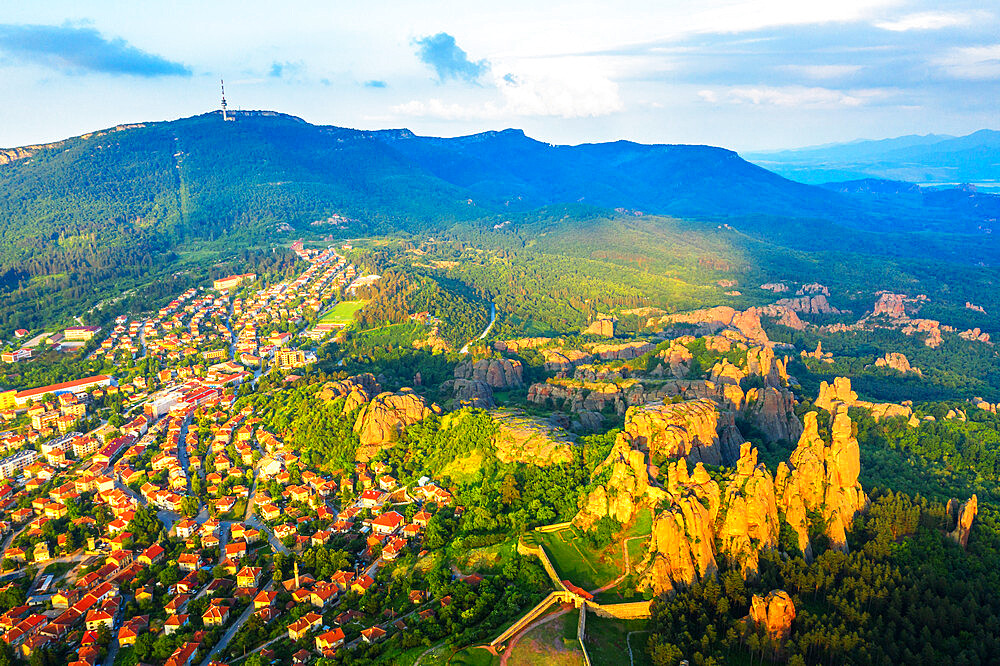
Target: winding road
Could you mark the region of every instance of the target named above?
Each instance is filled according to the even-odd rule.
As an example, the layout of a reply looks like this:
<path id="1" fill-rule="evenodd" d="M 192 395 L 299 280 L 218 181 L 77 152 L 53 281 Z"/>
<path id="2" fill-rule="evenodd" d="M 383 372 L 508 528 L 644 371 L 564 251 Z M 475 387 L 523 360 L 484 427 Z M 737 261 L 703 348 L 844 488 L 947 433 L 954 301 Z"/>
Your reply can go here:
<path id="1" fill-rule="evenodd" d="M 491 316 L 489 324 L 480 335 L 467 343 L 460 351 L 461 354 L 467 354 L 469 346 L 476 341 L 485 339 L 486 338 L 495 322 L 496 316 L 496 311 L 495 304 L 491 302 Z"/>

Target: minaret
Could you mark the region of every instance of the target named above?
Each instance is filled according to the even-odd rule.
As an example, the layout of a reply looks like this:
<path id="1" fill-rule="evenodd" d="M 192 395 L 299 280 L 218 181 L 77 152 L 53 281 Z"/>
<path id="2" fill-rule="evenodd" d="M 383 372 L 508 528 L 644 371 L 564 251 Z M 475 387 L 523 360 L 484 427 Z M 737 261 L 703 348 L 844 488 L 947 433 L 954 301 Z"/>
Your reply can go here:
<path id="1" fill-rule="evenodd" d="M 221 104 L 221 108 L 224 122 L 228 120 L 227 115 L 227 105 L 225 97 L 224 86 L 224 80 L 220 79 L 221 89 L 222 93 Z"/>
<path id="2" fill-rule="evenodd" d="M 294 570 L 295 588 L 298 589 L 300 588 L 299 579 L 299 573 L 297 560 L 293 562 Z"/>

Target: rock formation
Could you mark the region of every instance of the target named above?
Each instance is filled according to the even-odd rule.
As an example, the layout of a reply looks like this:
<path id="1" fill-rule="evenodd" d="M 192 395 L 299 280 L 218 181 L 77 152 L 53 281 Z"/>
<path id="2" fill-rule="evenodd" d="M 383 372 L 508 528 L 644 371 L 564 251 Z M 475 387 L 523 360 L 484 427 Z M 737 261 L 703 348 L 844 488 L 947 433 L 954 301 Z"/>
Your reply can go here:
<path id="1" fill-rule="evenodd" d="M 822 342 L 818 340 L 816 350 L 812 352 L 807 352 L 803 350 L 800 354 L 803 359 L 808 358 L 813 358 L 828 363 L 833 363 L 834 361 L 832 353 L 822 351 Z"/>
<path id="2" fill-rule="evenodd" d="M 909 418 L 912 414 L 912 409 L 909 404 L 881 403 L 875 403 L 859 400 L 857 394 L 852 390 L 850 378 L 837 377 L 831 385 L 824 381 L 820 383 L 819 394 L 814 404 L 820 408 L 833 413 L 840 408 L 859 407 L 869 410 L 876 421 L 899 416 Z"/>
<path id="3" fill-rule="evenodd" d="M 647 322 L 647 327 L 661 327 L 676 324 L 690 324 L 699 327 L 691 333 L 698 335 L 712 335 L 723 331 L 754 344 L 768 344 L 769 340 L 761 325 L 760 318 L 761 310 L 752 307 L 746 311 L 739 311 L 727 306 L 720 306 L 712 308 L 694 311 L 688 313 L 667 315 L 657 318 L 650 318 Z"/>
<path id="4" fill-rule="evenodd" d="M 585 335 L 593 335 L 611 338 L 615 336 L 615 326 L 618 318 L 608 317 L 600 318 L 591 323 L 582 333 Z"/>
<path id="5" fill-rule="evenodd" d="M 796 311 L 784 305 L 780 305 L 776 303 L 759 308 L 760 315 L 773 318 L 777 324 L 783 325 L 796 330 L 805 330 L 807 325 L 799 317 Z"/>
<path id="6" fill-rule="evenodd" d="M 689 373 L 693 356 L 687 347 L 676 340 L 671 343 L 669 348 L 659 353 L 659 357 L 663 359 L 669 370 L 670 375 L 678 379 L 686 377 Z"/>
<path id="7" fill-rule="evenodd" d="M 751 577 L 757 575 L 760 549 L 777 547 L 780 527 L 773 478 L 765 465 L 757 463 L 757 450 L 749 443 L 743 443 L 734 477 L 727 486 L 722 504 L 725 517 L 716 534 L 720 541 L 720 552 L 724 554 L 730 565 L 739 567 L 744 577 Z"/>
<path id="8" fill-rule="evenodd" d="M 617 344 L 595 344 L 587 345 L 586 349 L 594 355 L 603 360 L 630 360 L 643 355 L 655 349 L 654 345 L 650 343 L 642 341 L 634 341 L 630 342 Z"/>
<path id="9" fill-rule="evenodd" d="M 972 329 L 960 332 L 958 335 L 962 338 L 971 341 L 977 341 L 990 344 L 991 342 L 989 333 L 984 332 L 977 327 Z"/>
<path id="10" fill-rule="evenodd" d="M 801 437 L 787 464 L 783 462 L 778 466 L 774 484 L 779 507 L 784 511 L 786 519 L 796 533 L 800 550 L 809 558 L 811 553 L 808 512 L 818 512 L 826 524 L 826 534 L 833 547 L 846 550 L 846 530 L 851 524 L 855 515 L 867 507 L 867 498 L 858 480 L 860 472 L 860 451 L 857 440 L 852 433 L 853 424 L 845 409 L 839 407 L 832 418 L 831 439 L 829 445 L 819 436 L 816 411 L 807 413 Z"/>
<path id="11" fill-rule="evenodd" d="M 790 288 L 785 284 L 780 282 L 778 283 L 769 283 L 761 284 L 760 287 L 762 290 L 766 290 L 771 291 L 775 293 L 779 293 L 788 292 Z"/>
<path id="12" fill-rule="evenodd" d="M 794 298 L 785 298 L 777 301 L 776 305 L 785 307 L 797 313 L 810 314 L 840 314 L 843 312 L 831 306 L 828 301 L 826 295 L 822 294 L 811 296 L 805 295 Z"/>
<path id="13" fill-rule="evenodd" d="M 496 341 L 493 346 L 496 351 L 505 352 L 516 354 L 520 351 L 530 349 L 535 349 L 551 343 L 562 344 L 563 339 L 553 338 L 535 337 L 533 338 L 522 338 L 503 341 Z"/>
<path id="14" fill-rule="evenodd" d="M 746 395 L 746 405 L 743 411 L 743 416 L 753 423 L 769 441 L 785 440 L 790 442 L 796 440 L 800 436 L 802 429 L 801 423 L 794 414 L 795 398 L 789 389 L 767 386 L 761 389 L 755 388 L 749 390 Z"/>
<path id="15" fill-rule="evenodd" d="M 942 326 L 939 321 L 927 319 L 914 319 L 906 326 L 902 328 L 902 332 L 906 335 L 912 335 L 916 333 L 921 333 L 925 334 L 924 344 L 928 347 L 935 348 L 941 345 L 942 339 L 942 331 L 954 331 L 953 327 Z"/>
<path id="16" fill-rule="evenodd" d="M 829 296 L 830 294 L 828 287 L 819 283 L 811 283 L 807 284 L 803 284 L 795 293 L 800 296 L 805 295 L 820 295 Z"/>
<path id="17" fill-rule="evenodd" d="M 750 612 L 747 619 L 756 627 L 764 629 L 769 637 L 775 641 L 781 641 L 787 639 L 791 633 L 791 626 L 796 616 L 794 604 L 789 594 L 783 590 L 773 590 L 765 596 L 754 594 L 752 598 Z"/>
<path id="18" fill-rule="evenodd" d="M 912 368 L 907 358 L 904 354 L 897 352 L 887 352 L 884 356 L 877 359 L 875 363 L 876 367 L 886 367 L 897 371 L 904 374 L 912 372 L 916 374 L 922 374 L 919 369 Z"/>
<path id="19" fill-rule="evenodd" d="M 683 457 L 694 463 L 701 462 L 713 465 L 732 464 L 737 460 L 739 443 L 734 440 L 741 439 L 731 414 L 718 411 L 716 402 L 706 399 L 671 404 L 650 404 L 629 408 L 626 414 L 625 430 L 622 434 L 630 439 L 633 447 L 649 453 L 651 460 L 668 460 Z"/>
<path id="20" fill-rule="evenodd" d="M 336 382 L 329 382 L 322 387 L 318 397 L 325 401 L 332 401 L 340 397 L 345 397 L 344 412 L 349 412 L 361 405 L 370 401 L 380 390 L 375 378 L 371 373 L 364 373 Z"/>
<path id="21" fill-rule="evenodd" d="M 880 295 L 874 306 L 873 316 L 883 315 L 893 319 L 903 319 L 907 318 L 905 307 L 906 295 L 884 292 Z"/>
<path id="22" fill-rule="evenodd" d="M 541 466 L 570 462 L 573 458 L 572 443 L 565 433 L 549 425 L 518 411 L 510 410 L 501 410 L 493 414 L 493 419 L 497 426 L 497 430 L 493 438 L 493 442 L 498 460 L 503 463 L 519 462 Z"/>
<path id="23" fill-rule="evenodd" d="M 442 388 L 446 390 L 452 390 L 457 403 L 462 406 L 489 409 L 495 406 L 493 391 L 490 385 L 483 381 L 467 379 L 455 379 L 441 384 Z"/>
<path id="24" fill-rule="evenodd" d="M 377 395 L 360 411 L 354 425 L 354 430 L 359 436 L 361 442 L 356 456 L 359 461 L 365 462 L 381 448 L 398 440 L 406 426 L 422 420 L 432 413 L 441 413 L 441 408 L 434 404 L 428 405 L 424 399 L 409 389 L 403 389 L 398 393 L 384 392 Z"/>
<path id="25" fill-rule="evenodd" d="M 966 502 L 961 504 L 955 499 L 949 499 L 947 506 L 947 512 L 949 517 L 950 525 L 954 525 L 954 528 L 949 532 L 949 536 L 954 539 L 964 548 L 967 546 L 970 530 L 978 511 L 978 502 L 977 497 L 974 493 L 971 498 Z"/>
<path id="26" fill-rule="evenodd" d="M 590 363 L 593 359 L 592 355 L 583 351 L 570 349 L 566 350 L 559 348 L 542 350 L 544 361 L 544 369 L 547 371 L 553 371 L 564 374 L 570 372 L 575 366 L 583 364 Z"/>
<path id="27" fill-rule="evenodd" d="M 455 368 L 454 375 L 456 379 L 463 379 L 486 383 L 493 388 L 504 390 L 505 389 L 523 386 L 523 367 L 521 361 L 506 359 L 482 359 L 474 362 L 470 361 L 458 364 Z"/>

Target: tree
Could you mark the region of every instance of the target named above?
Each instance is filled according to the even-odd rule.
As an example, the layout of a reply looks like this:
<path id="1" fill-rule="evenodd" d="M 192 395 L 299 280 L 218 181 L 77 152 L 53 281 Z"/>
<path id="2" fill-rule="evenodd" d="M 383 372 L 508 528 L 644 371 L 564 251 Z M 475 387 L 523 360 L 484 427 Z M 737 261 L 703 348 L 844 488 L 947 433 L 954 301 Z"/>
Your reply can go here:
<path id="1" fill-rule="evenodd" d="M 200 501 L 195 497 L 189 495 L 181 498 L 180 508 L 182 515 L 188 518 L 192 518 L 196 516 L 200 509 Z"/>

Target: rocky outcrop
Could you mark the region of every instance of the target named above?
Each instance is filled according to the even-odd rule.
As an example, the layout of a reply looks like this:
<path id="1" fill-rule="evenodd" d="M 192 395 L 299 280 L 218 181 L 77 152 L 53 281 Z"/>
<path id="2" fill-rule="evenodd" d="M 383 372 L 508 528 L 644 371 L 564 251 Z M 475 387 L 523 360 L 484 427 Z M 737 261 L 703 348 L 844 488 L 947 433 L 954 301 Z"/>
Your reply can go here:
<path id="1" fill-rule="evenodd" d="M 573 444 L 563 431 L 518 411 L 502 410 L 493 414 L 493 419 L 497 426 L 493 441 L 497 458 L 501 463 L 518 462 L 541 466 L 571 462 L 573 458 Z"/>
<path id="2" fill-rule="evenodd" d="M 604 318 L 600 318 L 591 323 L 582 333 L 585 335 L 593 335 L 611 338 L 615 336 L 615 329 L 617 318 L 609 317 Z"/>
<path id="3" fill-rule="evenodd" d="M 831 306 L 828 301 L 826 295 L 822 294 L 812 296 L 804 295 L 794 298 L 787 298 L 776 301 L 776 305 L 785 307 L 797 313 L 810 314 L 842 314 L 842 311 Z"/>
<path id="4" fill-rule="evenodd" d="M 578 350 L 570 349 L 566 350 L 559 348 L 542 350 L 545 370 L 564 374 L 570 372 L 575 366 L 590 363 L 594 358 L 591 354 Z"/>
<path id="5" fill-rule="evenodd" d="M 953 327 L 942 326 L 939 321 L 927 319 L 914 319 L 906 326 L 902 328 L 902 332 L 906 335 L 913 335 L 918 333 L 925 334 L 924 343 L 927 347 L 936 348 L 942 343 L 942 331 L 954 331 Z"/>
<path id="6" fill-rule="evenodd" d="M 797 330 L 805 330 L 807 325 L 798 315 L 796 311 L 784 305 L 772 304 L 759 309 L 761 316 L 765 316 L 774 319 L 775 323 Z"/>
<path id="7" fill-rule="evenodd" d="M 962 338 L 971 341 L 976 341 L 991 344 L 990 334 L 982 331 L 977 327 L 972 329 L 960 332 L 958 335 Z"/>
<path id="8" fill-rule="evenodd" d="M 619 433 L 611 452 L 595 471 L 595 476 L 610 468 L 610 475 L 606 483 L 599 485 L 582 500 L 580 509 L 573 522 L 586 529 L 602 518 L 611 517 L 623 524 L 629 523 L 635 515 L 641 504 L 656 504 L 665 495 L 661 489 L 650 485 L 647 455 L 642 451 L 632 447 L 632 440 L 624 433 Z"/>
<path id="9" fill-rule="evenodd" d="M 739 443 L 734 440 L 742 439 L 735 427 L 733 414 L 718 411 L 716 402 L 706 399 L 672 404 L 650 404 L 628 408 L 623 435 L 630 439 L 632 447 L 648 453 L 653 461 L 671 460 L 683 457 L 693 463 L 702 462 L 713 465 L 734 464 L 738 456 Z"/>
<path id="10" fill-rule="evenodd" d="M 659 353 L 659 357 L 663 359 L 670 375 L 678 379 L 686 377 L 689 373 L 693 356 L 689 349 L 683 344 L 677 341 L 673 341 L 669 348 Z"/>
<path id="11" fill-rule="evenodd" d="M 595 344 L 587 345 L 586 349 L 595 356 L 603 360 L 630 360 L 636 358 L 654 350 L 655 346 L 650 343 L 642 341 L 635 341 L 619 344 Z"/>
<path id="12" fill-rule="evenodd" d="M 466 379 L 457 379 L 446 382 L 441 385 L 444 390 L 452 390 L 457 405 L 477 408 L 488 409 L 495 407 L 494 393 L 490 385 L 482 381 Z"/>
<path id="13" fill-rule="evenodd" d="M 750 612 L 747 619 L 754 627 L 764 630 L 772 641 L 783 641 L 791 635 L 791 627 L 796 615 L 794 604 L 789 594 L 783 590 L 773 590 L 765 596 L 754 594 L 752 598 Z"/>
<path id="14" fill-rule="evenodd" d="M 967 502 L 961 504 L 955 499 L 949 499 L 947 506 L 947 511 L 949 518 L 949 536 L 957 541 L 963 548 L 967 547 L 971 527 L 978 511 L 978 502 L 977 497 L 974 493 Z"/>
<path id="15" fill-rule="evenodd" d="M 364 373 L 336 382 L 329 382 L 323 386 L 318 395 L 319 398 L 325 401 L 333 401 L 340 397 L 345 397 L 344 412 L 349 412 L 370 401 L 380 390 L 379 386 L 374 376 L 370 373 Z"/>
<path id="16" fill-rule="evenodd" d="M 496 351 L 516 354 L 523 350 L 539 348 L 549 344 L 562 344 L 563 340 L 558 338 L 532 337 L 534 338 L 522 338 L 503 341 L 496 341 L 493 346 Z"/>
<path id="17" fill-rule="evenodd" d="M 805 295 L 820 295 L 829 296 L 830 294 L 828 287 L 819 283 L 810 283 L 806 284 L 803 284 L 795 293 L 800 296 Z"/>
<path id="18" fill-rule="evenodd" d="M 912 409 L 909 404 L 877 403 L 859 400 L 856 392 L 852 391 L 850 378 L 837 377 L 831 385 L 824 381 L 820 383 L 819 394 L 814 404 L 818 407 L 832 413 L 841 408 L 860 407 L 869 410 L 876 421 L 893 417 L 904 417 L 909 418 L 912 414 Z"/>
<path id="19" fill-rule="evenodd" d="M 757 450 L 749 443 L 743 443 L 735 474 L 728 485 L 722 502 L 724 518 L 717 531 L 717 536 L 720 541 L 720 550 L 730 565 L 738 567 L 745 578 L 757 576 L 760 550 L 775 548 L 778 544 L 780 527 L 773 478 L 766 466 L 757 462 Z"/>
<path id="20" fill-rule="evenodd" d="M 907 316 L 905 306 L 906 296 L 901 294 L 882 292 L 874 305 L 873 316 L 878 316 L 883 315 L 892 319 L 905 319 Z"/>
<path id="21" fill-rule="evenodd" d="M 776 358 L 773 350 L 768 347 L 752 347 L 747 352 L 747 375 L 759 375 L 764 381 L 765 386 L 780 388 L 788 384 L 787 360 Z"/>
<path id="22" fill-rule="evenodd" d="M 693 325 L 697 327 L 692 333 L 696 335 L 713 335 L 722 331 L 753 344 L 768 344 L 769 340 L 761 325 L 760 319 L 761 311 L 753 307 L 745 311 L 739 311 L 725 305 L 712 308 L 694 311 L 686 313 L 667 315 L 657 318 L 650 318 L 647 322 L 647 327 L 653 328 L 681 324 Z"/>
<path id="23" fill-rule="evenodd" d="M 403 389 L 398 393 L 384 392 L 374 397 L 359 413 L 353 429 L 359 436 L 361 442 L 356 456 L 359 461 L 366 462 L 379 450 L 397 441 L 407 426 L 422 420 L 433 413 L 441 414 L 441 409 L 436 405 L 427 403 L 422 397 L 408 389 Z"/>
<path id="24" fill-rule="evenodd" d="M 984 314 L 986 313 L 985 309 L 981 306 L 972 303 L 966 300 L 965 308 L 971 310 L 979 312 Z"/>
<path id="25" fill-rule="evenodd" d="M 470 361 L 458 364 L 455 368 L 454 373 L 455 378 L 482 382 L 494 388 L 503 390 L 523 386 L 523 367 L 521 361 L 506 359 L 482 359 L 474 362 Z"/>
<path id="26" fill-rule="evenodd" d="M 813 358 L 826 363 L 833 363 L 834 361 L 832 353 L 822 351 L 822 342 L 818 340 L 816 350 L 812 352 L 803 351 L 799 353 L 803 359 L 808 358 Z"/>
<path id="27" fill-rule="evenodd" d="M 789 287 L 786 284 L 778 282 L 780 283 L 769 283 L 761 284 L 760 287 L 762 290 L 766 290 L 771 291 L 775 293 L 783 293 L 789 291 Z"/>
<path id="28" fill-rule="evenodd" d="M 775 489 L 779 507 L 784 511 L 786 519 L 796 533 L 800 550 L 809 558 L 811 554 L 808 512 L 818 512 L 826 525 L 825 532 L 832 546 L 847 551 L 846 530 L 851 524 L 855 515 L 867 507 L 867 498 L 858 480 L 860 472 L 860 449 L 852 431 L 853 424 L 845 409 L 839 407 L 832 418 L 831 442 L 827 443 L 819 436 L 816 411 L 807 413 L 801 437 L 788 462 L 779 464 L 775 478 Z"/>
<path id="29" fill-rule="evenodd" d="M 802 434 L 802 424 L 794 414 L 795 399 L 793 394 L 789 389 L 768 386 L 759 389 L 754 387 L 746 393 L 746 406 L 743 411 L 743 416 L 758 428 L 768 441 L 784 440 L 789 442 L 794 441 Z"/>
<path id="30" fill-rule="evenodd" d="M 897 352 L 887 352 L 884 356 L 877 359 L 875 363 L 876 367 L 884 367 L 895 370 L 901 373 L 908 373 L 912 372 L 916 374 L 922 374 L 918 369 L 912 368 L 907 358 L 904 354 Z"/>

